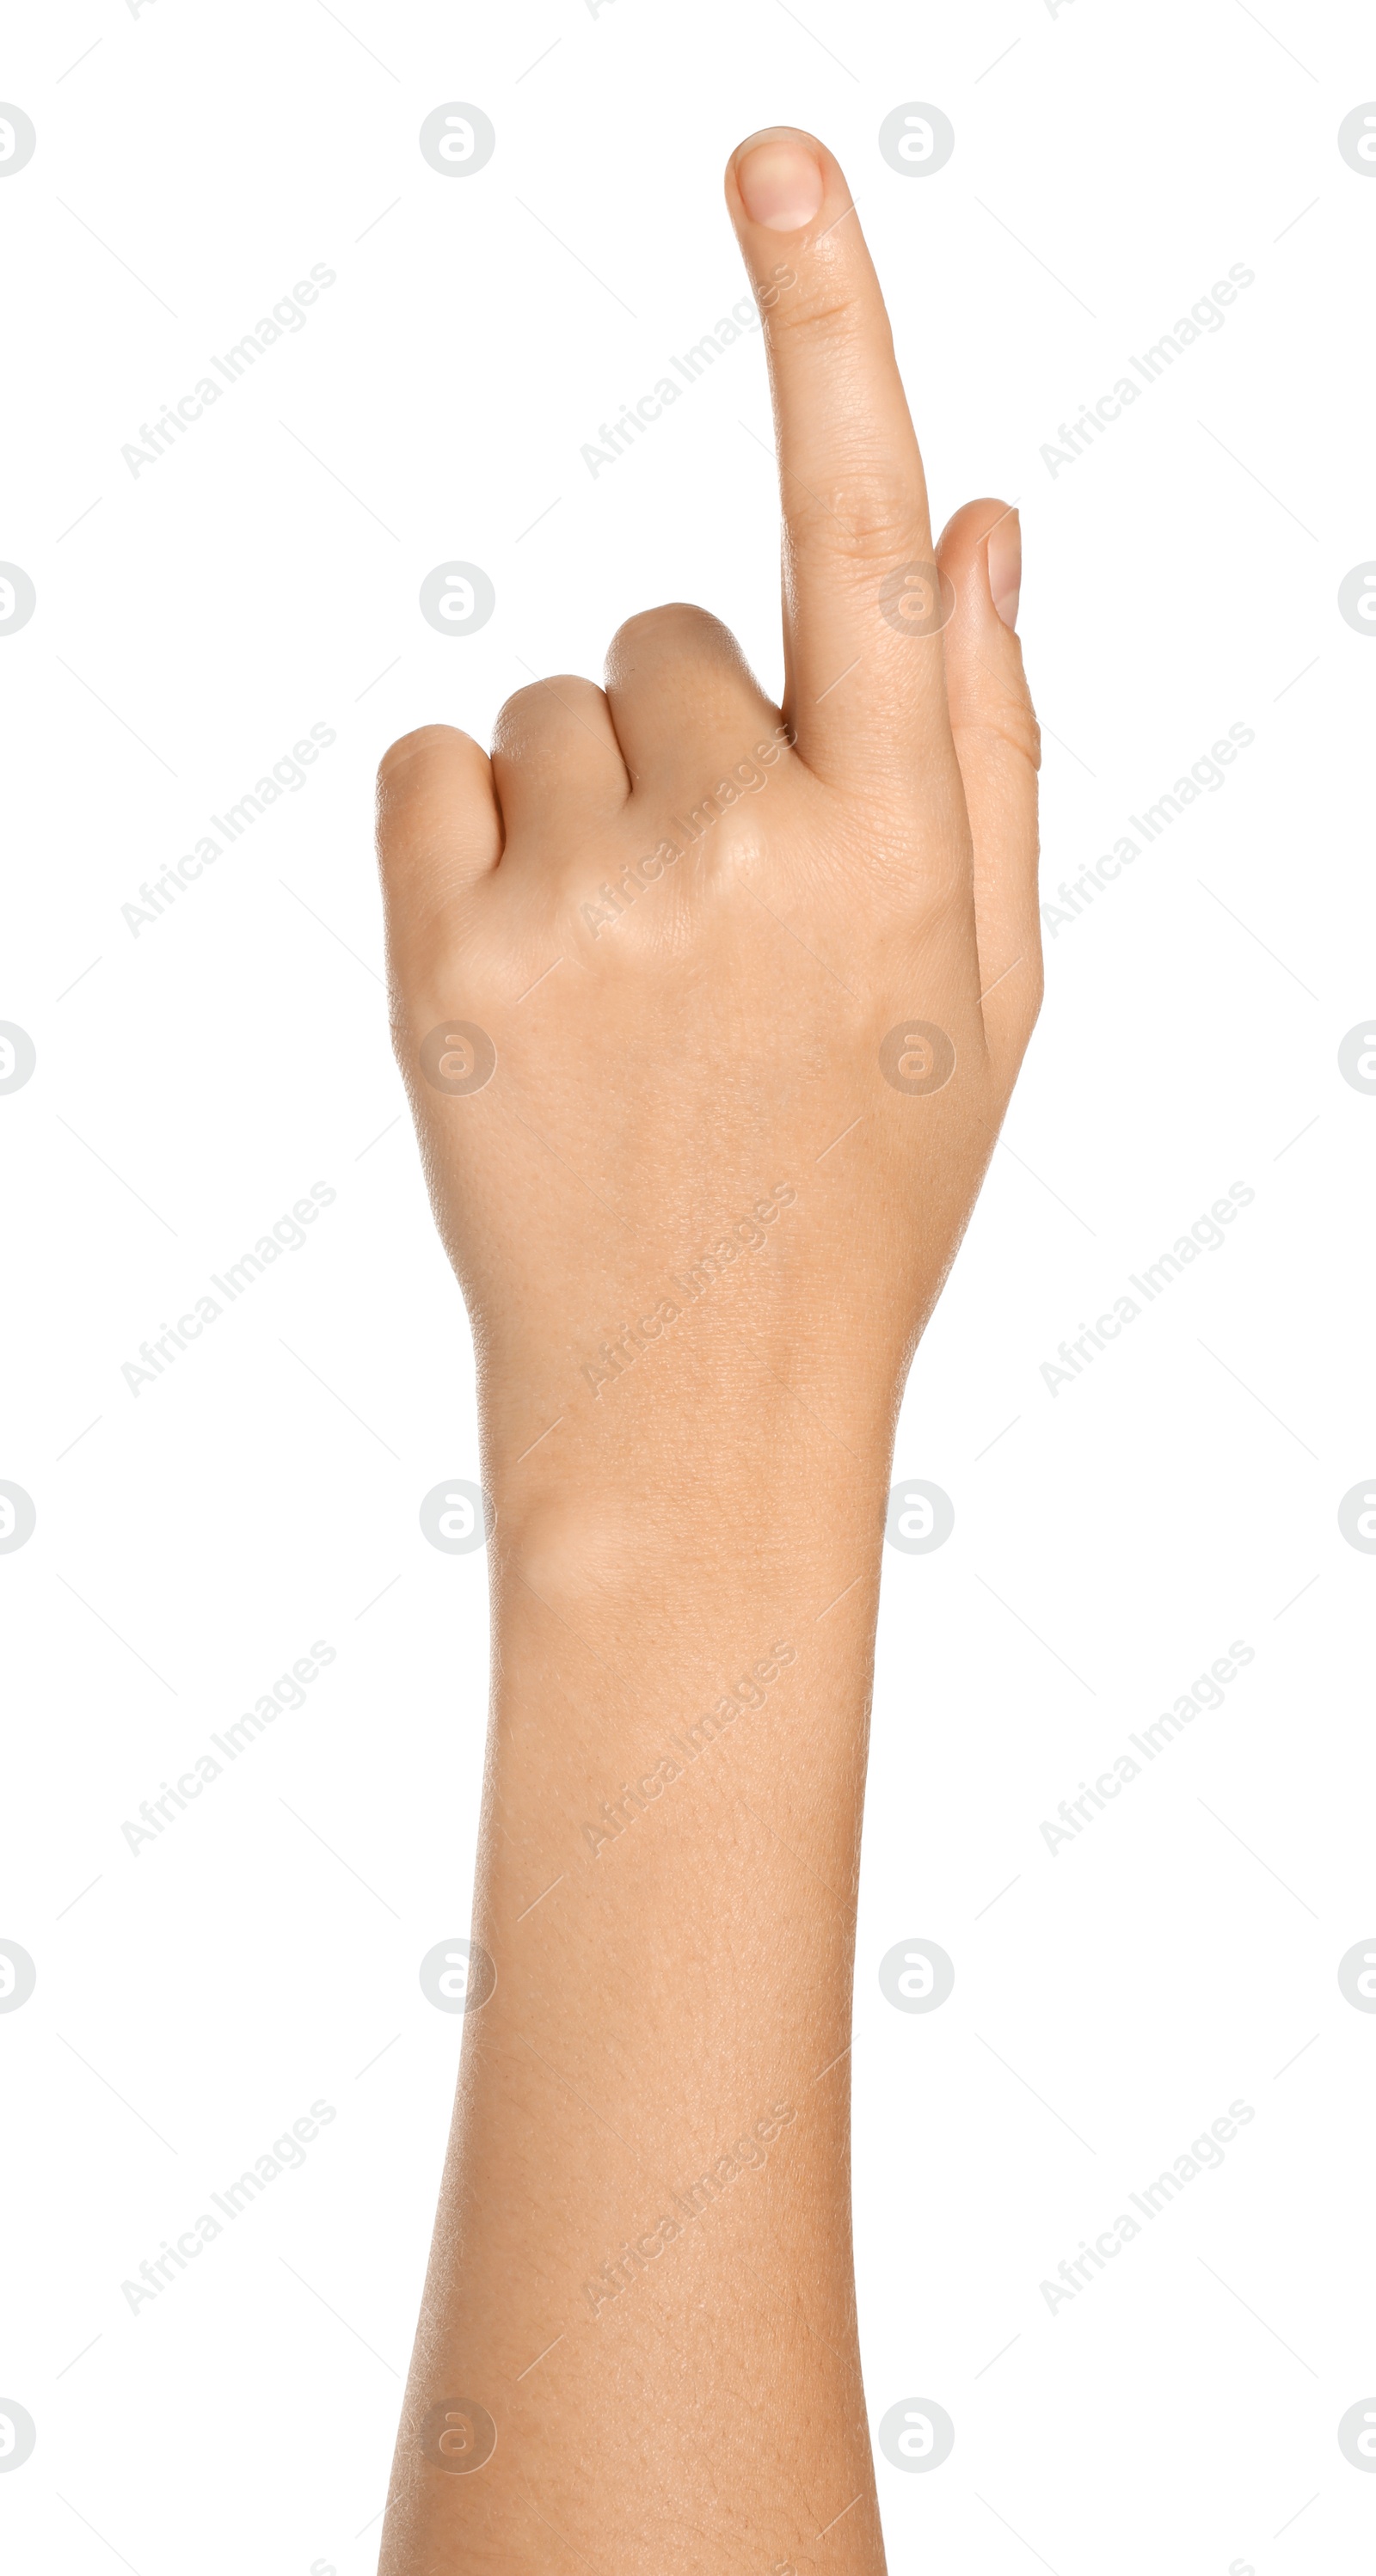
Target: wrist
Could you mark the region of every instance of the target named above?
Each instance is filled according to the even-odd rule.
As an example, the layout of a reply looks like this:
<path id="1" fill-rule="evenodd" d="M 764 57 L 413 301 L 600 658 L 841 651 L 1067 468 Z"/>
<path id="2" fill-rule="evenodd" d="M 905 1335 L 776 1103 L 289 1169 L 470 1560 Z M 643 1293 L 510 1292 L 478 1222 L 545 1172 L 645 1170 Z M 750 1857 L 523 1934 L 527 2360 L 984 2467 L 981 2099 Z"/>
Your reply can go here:
<path id="1" fill-rule="evenodd" d="M 654 1442 L 587 1443 L 575 1436 L 558 1452 L 552 1436 L 537 1459 L 508 1462 L 485 1450 L 485 1478 L 495 1506 L 492 1552 L 494 1613 L 505 1626 L 531 1596 L 574 1621 L 592 1620 L 607 1636 L 654 1636 L 664 1648 L 676 1640 L 785 1620 L 797 1627 L 819 1615 L 845 1587 L 877 1573 L 891 1464 L 887 1441 L 869 1440 L 863 1453 L 821 1437 L 732 1436 L 701 1421 L 662 1426 Z"/>

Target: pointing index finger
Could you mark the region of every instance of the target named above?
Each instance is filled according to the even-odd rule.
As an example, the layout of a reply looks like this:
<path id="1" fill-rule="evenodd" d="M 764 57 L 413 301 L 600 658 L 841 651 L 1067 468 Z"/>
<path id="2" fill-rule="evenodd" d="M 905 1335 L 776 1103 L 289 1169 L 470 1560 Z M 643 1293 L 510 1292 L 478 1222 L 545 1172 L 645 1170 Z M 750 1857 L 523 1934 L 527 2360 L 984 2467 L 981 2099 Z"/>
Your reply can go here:
<path id="1" fill-rule="evenodd" d="M 826 779 L 846 785 L 860 772 L 903 780 L 931 759 L 934 738 L 949 743 L 940 630 L 944 619 L 922 464 L 897 364 L 885 305 L 843 173 L 826 146 L 796 129 L 774 127 L 738 146 L 726 173 L 726 199 L 763 315 L 773 401 L 783 517 L 783 607 L 788 684 L 786 702 L 804 759 Z"/>

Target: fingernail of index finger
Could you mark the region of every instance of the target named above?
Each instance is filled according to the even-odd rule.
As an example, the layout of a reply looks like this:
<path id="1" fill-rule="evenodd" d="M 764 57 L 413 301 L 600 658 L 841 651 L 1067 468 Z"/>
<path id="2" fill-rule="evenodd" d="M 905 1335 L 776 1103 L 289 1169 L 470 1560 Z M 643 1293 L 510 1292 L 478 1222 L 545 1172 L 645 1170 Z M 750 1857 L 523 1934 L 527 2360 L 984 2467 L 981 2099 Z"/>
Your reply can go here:
<path id="1" fill-rule="evenodd" d="M 785 233 L 802 230 L 819 212 L 825 188 L 824 172 L 807 138 L 793 129 L 781 128 L 766 131 L 740 146 L 734 158 L 736 181 L 748 219 L 769 231 Z"/>

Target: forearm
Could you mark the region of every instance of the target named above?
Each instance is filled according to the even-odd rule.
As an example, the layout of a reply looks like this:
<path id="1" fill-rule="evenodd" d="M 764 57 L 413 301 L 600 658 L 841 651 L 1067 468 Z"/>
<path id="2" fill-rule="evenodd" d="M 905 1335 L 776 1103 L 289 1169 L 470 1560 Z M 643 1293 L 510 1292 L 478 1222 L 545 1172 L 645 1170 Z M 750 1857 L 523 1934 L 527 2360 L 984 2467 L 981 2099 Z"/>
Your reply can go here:
<path id="1" fill-rule="evenodd" d="M 854 2329 L 848 2159 L 850 1981 L 869 1683 L 887 1456 L 840 1447 L 825 1479 L 802 1414 L 747 1442 L 704 1420 L 634 1458 L 585 1515 L 561 1474 L 490 1470 L 500 1496 L 494 1548 L 495 1688 L 474 1930 L 498 1968 L 492 1998 L 468 2019 L 459 2099 L 398 2462 L 384 2572 L 487 2564 L 514 2576 L 569 2559 L 629 2572 L 727 2565 L 744 2539 L 763 2570 L 807 2552 L 835 2515 L 831 2564 L 869 2572 L 881 2561 Z M 446 2396 L 479 2401 L 498 2429 L 482 2476 L 437 2471 L 416 2441 L 426 2411 Z"/>

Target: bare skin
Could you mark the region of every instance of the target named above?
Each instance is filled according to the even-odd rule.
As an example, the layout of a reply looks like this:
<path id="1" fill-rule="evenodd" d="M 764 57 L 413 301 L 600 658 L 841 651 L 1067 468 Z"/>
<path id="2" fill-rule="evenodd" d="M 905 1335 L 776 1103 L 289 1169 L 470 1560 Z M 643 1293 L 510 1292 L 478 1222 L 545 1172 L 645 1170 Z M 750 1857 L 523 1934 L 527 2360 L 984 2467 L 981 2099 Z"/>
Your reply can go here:
<path id="1" fill-rule="evenodd" d="M 820 143 L 778 128 L 733 155 L 726 200 L 764 317 L 781 471 L 786 692 L 775 708 L 722 625 L 696 606 L 651 609 L 612 639 L 604 689 L 570 676 L 521 690 L 502 710 L 492 751 L 442 725 L 404 737 L 382 760 L 378 801 L 398 1053 L 410 1090 L 435 1213 L 474 1324 L 492 1535 L 495 1678 L 473 1930 L 497 1983 L 467 2018 L 455 2114 L 382 2546 L 381 2576 L 701 2576 L 802 2567 L 877 2576 L 884 2563 L 859 2366 L 850 2240 L 848 2058 L 855 1900 L 879 1566 L 895 1419 L 911 1358 L 967 1224 L 1041 998 L 1035 868 L 1037 735 L 1015 633 L 1018 521 L 996 500 L 967 503 L 933 549 L 923 474 L 880 294 L 841 170 Z"/>

